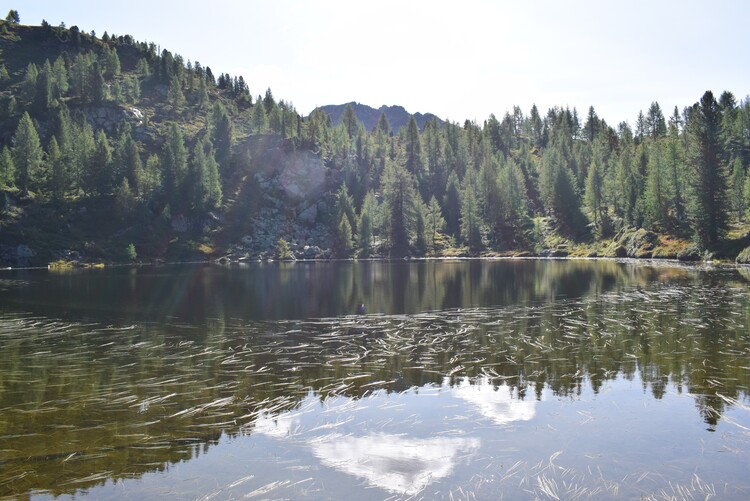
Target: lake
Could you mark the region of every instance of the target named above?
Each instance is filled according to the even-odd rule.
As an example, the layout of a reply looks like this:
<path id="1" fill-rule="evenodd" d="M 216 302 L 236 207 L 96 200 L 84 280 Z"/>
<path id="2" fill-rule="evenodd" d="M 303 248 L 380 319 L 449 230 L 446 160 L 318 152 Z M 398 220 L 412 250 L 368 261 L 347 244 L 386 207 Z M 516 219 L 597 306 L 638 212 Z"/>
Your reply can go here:
<path id="1" fill-rule="evenodd" d="M 22 270 L 0 271 L 0 499 L 352 499 L 634 499 L 746 499 L 750 498 L 750 269 L 609 260 L 515 260 L 255 263 L 244 265 L 184 265 L 68 271 Z"/>

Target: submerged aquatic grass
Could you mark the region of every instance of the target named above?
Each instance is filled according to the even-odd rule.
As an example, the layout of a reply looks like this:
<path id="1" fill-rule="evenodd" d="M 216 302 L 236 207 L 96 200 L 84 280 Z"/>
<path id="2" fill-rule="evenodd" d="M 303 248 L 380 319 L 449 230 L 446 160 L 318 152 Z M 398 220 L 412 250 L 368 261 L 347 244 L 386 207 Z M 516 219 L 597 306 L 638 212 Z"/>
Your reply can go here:
<path id="1" fill-rule="evenodd" d="M 598 291 L 584 296 L 496 306 L 453 308 L 408 314 L 376 314 L 295 320 L 209 319 L 202 325 L 172 321 L 106 325 L 97 321 L 65 321 L 6 311 L 0 318 L 0 497 L 78 495 L 100 489 L 95 497 L 124 497 L 117 489 L 125 481 L 129 495 L 155 498 L 166 492 L 192 498 L 336 497 L 340 496 L 463 499 L 495 497 L 500 490 L 508 499 L 581 499 L 622 496 L 649 499 L 740 497 L 750 494 L 750 485 L 741 472 L 750 455 L 749 354 L 750 303 L 746 284 L 723 280 L 665 281 Z M 212 477 L 210 487 L 189 480 Z"/>

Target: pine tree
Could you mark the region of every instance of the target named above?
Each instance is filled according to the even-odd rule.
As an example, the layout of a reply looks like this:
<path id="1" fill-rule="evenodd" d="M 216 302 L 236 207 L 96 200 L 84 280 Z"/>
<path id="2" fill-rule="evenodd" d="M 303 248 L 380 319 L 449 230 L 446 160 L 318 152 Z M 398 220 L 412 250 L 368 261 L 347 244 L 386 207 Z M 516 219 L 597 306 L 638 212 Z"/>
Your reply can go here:
<path id="1" fill-rule="evenodd" d="M 340 218 L 336 229 L 333 246 L 333 251 L 335 256 L 341 258 L 349 257 L 352 249 L 352 229 L 348 219 L 344 213 Z"/>
<path id="2" fill-rule="evenodd" d="M 173 76 L 170 81 L 168 92 L 168 101 L 171 105 L 174 111 L 179 111 L 185 104 L 186 100 L 183 92 L 181 83 L 177 76 Z"/>
<path id="3" fill-rule="evenodd" d="M 650 145 L 650 151 L 648 157 L 648 171 L 645 185 L 644 200 L 644 222 L 645 226 L 650 227 L 656 230 L 665 231 L 670 228 L 668 208 L 669 209 L 668 199 L 670 198 L 664 181 L 666 178 L 662 147 L 660 143 L 656 142 Z"/>
<path id="4" fill-rule="evenodd" d="M 268 123 L 267 114 L 264 106 L 260 103 L 256 102 L 256 104 L 252 108 L 252 114 L 251 121 L 253 129 L 257 134 L 261 134 L 265 133 L 268 127 Z"/>
<path id="5" fill-rule="evenodd" d="M 435 251 L 437 247 L 437 241 L 438 235 L 445 229 L 445 221 L 442 216 L 441 208 L 435 196 L 433 194 L 425 210 L 425 235 L 427 247 L 428 250 Z"/>
<path id="6" fill-rule="evenodd" d="M 161 190 L 161 185 L 162 181 L 161 176 L 161 163 L 159 157 L 152 153 L 147 159 L 141 183 L 141 196 L 145 202 L 149 203 L 157 197 Z"/>
<path id="7" fill-rule="evenodd" d="M 23 101 L 30 104 L 34 102 L 37 91 L 37 81 L 39 73 L 38 67 L 33 63 L 28 63 L 25 73 L 24 78 L 21 84 L 19 93 Z"/>
<path id="8" fill-rule="evenodd" d="M 358 243 L 360 256 L 365 257 L 369 256 L 373 241 L 375 221 L 374 221 L 378 209 L 376 200 L 373 192 L 368 192 L 365 196 L 360 214 L 358 226 Z"/>
<path id="9" fill-rule="evenodd" d="M 135 204 L 135 196 L 131 189 L 127 178 L 124 177 L 115 192 L 115 209 L 116 213 L 120 219 L 126 219 L 131 213 Z"/>
<path id="10" fill-rule="evenodd" d="M 27 194 L 30 188 L 39 184 L 43 166 L 43 152 L 37 131 L 28 113 L 29 112 L 25 112 L 20 120 L 12 140 L 12 148 L 11 150 L 16 173 L 16 184 L 23 193 Z"/>
<path id="11" fill-rule="evenodd" d="M 54 99 L 53 94 L 53 83 L 54 79 L 53 75 L 53 71 L 49 61 L 47 59 L 36 79 L 36 90 L 34 99 L 33 108 L 39 115 L 47 112 L 52 107 Z"/>
<path id="12" fill-rule="evenodd" d="M 17 10 L 11 9 L 8 13 L 6 17 L 6 21 L 12 24 L 19 24 L 20 22 L 20 18 L 19 14 Z"/>
<path id="13" fill-rule="evenodd" d="M 736 158 L 733 163 L 731 179 L 731 190 L 730 194 L 731 200 L 731 206 L 736 215 L 738 221 L 743 221 L 746 207 L 744 194 L 745 182 L 745 169 L 740 158 Z"/>
<path id="14" fill-rule="evenodd" d="M 48 148 L 46 161 L 48 166 L 49 176 L 49 185 L 48 189 L 51 194 L 53 201 L 60 203 L 64 198 L 68 185 L 67 175 L 61 152 L 56 139 L 53 137 Z"/>
<path id="15" fill-rule="evenodd" d="M 232 151 L 232 147 L 234 140 L 234 130 L 232 122 L 226 109 L 218 100 L 214 106 L 211 121 L 211 139 L 220 171 L 224 176 L 229 173 Z"/>
<path id="16" fill-rule="evenodd" d="M 684 156 L 678 131 L 679 117 L 675 107 L 675 117 L 671 118 L 665 145 L 665 163 L 669 181 L 672 200 L 671 204 L 674 210 L 674 216 L 678 223 L 682 224 L 686 222 L 685 202 L 684 198 L 685 186 L 685 173 Z"/>
<path id="17" fill-rule="evenodd" d="M 481 230 L 483 223 L 480 202 L 477 191 L 477 175 L 473 169 L 469 169 L 464 177 L 461 188 L 461 236 L 468 246 L 470 251 L 476 252 L 482 249 L 482 241 Z"/>
<path id="18" fill-rule="evenodd" d="M 399 257 L 408 255 L 409 249 L 409 241 L 415 220 L 417 207 L 416 205 L 417 197 L 414 178 L 405 168 L 400 160 L 393 161 L 389 159 L 386 163 L 382 183 L 383 196 L 388 212 L 388 221 L 390 232 L 390 251 L 392 256 Z"/>
<path id="19" fill-rule="evenodd" d="M 500 212 L 494 218 L 495 223 L 496 239 L 507 248 L 513 249 L 524 248 L 529 244 L 527 234 L 533 225 L 528 213 L 528 200 L 526 195 L 523 172 L 515 161 L 509 160 L 500 170 L 497 180 L 497 188 L 499 195 Z"/>
<path id="20" fill-rule="evenodd" d="M 455 171 L 451 171 L 448 178 L 443 206 L 443 213 L 446 223 L 446 231 L 455 238 L 460 237 L 461 201 L 461 196 L 459 179 Z"/>
<path id="21" fill-rule="evenodd" d="M 346 217 L 352 232 L 357 232 L 356 222 L 356 218 L 353 200 L 349 193 L 345 184 L 342 184 L 336 195 L 336 219 L 340 220 L 342 216 Z"/>
<path id="22" fill-rule="evenodd" d="M 268 87 L 262 100 L 262 102 L 266 115 L 270 115 L 274 106 L 276 105 L 271 89 Z M 261 101 L 259 98 L 258 102 Z"/>
<path id="23" fill-rule="evenodd" d="M 52 67 L 53 79 L 53 88 L 52 90 L 54 98 L 58 100 L 65 96 L 69 89 L 69 82 L 68 71 L 65 65 L 65 62 L 61 55 L 55 61 Z"/>
<path id="24" fill-rule="evenodd" d="M 7 146 L 3 146 L 2 150 L 0 150 L 0 187 L 9 187 L 13 184 L 15 177 L 15 168 L 10 150 Z"/>
<path id="25" fill-rule="evenodd" d="M 384 112 L 381 112 L 378 122 L 375 129 L 376 132 L 380 131 L 379 132 L 386 136 L 390 136 L 392 133 L 392 129 L 387 117 Z"/>
<path id="26" fill-rule="evenodd" d="M 103 130 L 100 129 L 97 133 L 95 140 L 95 146 L 93 155 L 89 164 L 89 169 L 85 175 L 84 190 L 89 193 L 96 195 L 103 195 L 113 192 L 115 181 L 115 173 L 113 172 L 112 155 L 108 140 Z"/>
<path id="27" fill-rule="evenodd" d="M 585 227 L 585 219 L 581 211 L 573 175 L 570 170 L 565 164 L 559 152 L 554 147 L 547 150 L 542 158 L 540 178 L 540 192 L 546 211 L 556 218 L 560 231 L 571 237 L 581 236 Z"/>
<path id="28" fill-rule="evenodd" d="M 204 138 L 196 143 L 189 166 L 188 180 L 188 192 L 191 199 L 193 212 L 201 214 L 216 208 L 220 205 L 222 196 L 217 164 L 211 142 L 208 138 Z"/>
<path id="29" fill-rule="evenodd" d="M 645 134 L 650 138 L 655 139 L 666 136 L 667 132 L 667 128 L 664 116 L 658 103 L 659 102 L 653 102 L 650 106 L 647 114 L 644 120 L 644 124 Z"/>
<path id="30" fill-rule="evenodd" d="M 181 129 L 174 123 L 170 125 L 167 137 L 162 151 L 161 162 L 163 170 L 163 182 L 165 201 L 178 211 L 182 209 L 185 204 L 181 196 L 188 169 L 188 155 Z"/>
<path id="31" fill-rule="evenodd" d="M 407 171 L 419 179 L 422 169 L 422 151 L 419 130 L 416 121 L 413 116 L 410 116 L 407 124 L 404 147 L 405 155 L 405 167 Z"/>
<path id="32" fill-rule="evenodd" d="M 721 117 L 718 104 L 710 90 L 706 92 L 700 101 L 693 106 L 689 115 L 688 130 L 689 191 L 688 210 L 696 240 L 700 246 L 706 248 L 716 244 L 726 231 L 728 226 L 727 179 L 724 166 L 721 161 L 722 153 L 720 142 L 720 131 Z"/>
<path id="33" fill-rule="evenodd" d="M 359 123 L 353 108 L 351 104 L 347 104 L 342 115 L 341 120 L 347 133 L 347 135 L 350 139 L 354 138 L 357 132 L 358 126 Z"/>

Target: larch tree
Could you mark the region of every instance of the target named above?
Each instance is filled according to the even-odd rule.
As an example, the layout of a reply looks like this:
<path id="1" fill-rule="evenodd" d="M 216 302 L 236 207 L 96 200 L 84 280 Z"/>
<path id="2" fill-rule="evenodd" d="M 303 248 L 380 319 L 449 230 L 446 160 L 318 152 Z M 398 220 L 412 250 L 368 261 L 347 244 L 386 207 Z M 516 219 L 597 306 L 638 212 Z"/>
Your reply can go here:
<path id="1" fill-rule="evenodd" d="M 10 149 L 5 145 L 0 152 L 0 187 L 9 187 L 13 184 L 15 177 L 15 168 Z"/>
<path id="2" fill-rule="evenodd" d="M 38 133 L 35 126 L 28 113 L 26 112 L 22 115 L 12 140 L 12 146 L 11 151 L 16 173 L 16 185 L 24 194 L 28 193 L 30 188 L 35 185 L 40 181 L 43 165 L 43 151 Z"/>

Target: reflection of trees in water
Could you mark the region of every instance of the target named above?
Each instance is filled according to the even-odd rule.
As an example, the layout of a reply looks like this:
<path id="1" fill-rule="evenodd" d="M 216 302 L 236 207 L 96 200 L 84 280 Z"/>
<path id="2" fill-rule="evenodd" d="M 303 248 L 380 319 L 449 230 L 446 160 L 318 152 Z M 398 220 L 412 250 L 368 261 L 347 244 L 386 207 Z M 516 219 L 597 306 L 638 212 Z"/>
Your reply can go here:
<path id="1" fill-rule="evenodd" d="M 223 434 L 251 433 L 257 416 L 278 414 L 296 407 L 312 391 L 322 399 L 333 394 L 359 398 L 381 387 L 391 392 L 446 382 L 457 386 L 476 380 L 510 388 L 520 399 L 538 397 L 546 387 L 559 396 L 577 396 L 588 383 L 595 392 L 615 377 L 639 378 L 656 398 L 662 398 L 670 385 L 694 395 L 702 419 L 712 426 L 722 417 L 728 398 L 744 398 L 750 385 L 746 361 L 750 310 L 745 283 L 714 283 L 705 275 L 681 269 L 651 268 L 608 262 L 586 267 L 586 262 L 561 261 L 553 267 L 521 266 L 517 270 L 479 266 L 435 266 L 431 261 L 389 270 L 378 266 L 350 267 L 334 282 L 326 282 L 328 300 L 357 302 L 359 297 L 381 298 L 374 292 L 384 280 L 401 293 L 372 301 L 375 306 L 452 304 L 463 301 L 474 304 L 492 299 L 513 305 L 448 310 L 411 315 L 371 315 L 320 320 L 247 322 L 227 311 L 202 325 L 161 324 L 124 329 L 50 322 L 31 317 L 1 319 L 0 444 L 0 496 L 46 488 L 55 494 L 71 493 L 112 478 L 132 478 L 204 452 Z M 60 465 L 63 460 L 69 485 L 60 481 Z"/>

